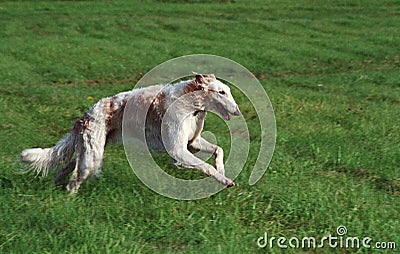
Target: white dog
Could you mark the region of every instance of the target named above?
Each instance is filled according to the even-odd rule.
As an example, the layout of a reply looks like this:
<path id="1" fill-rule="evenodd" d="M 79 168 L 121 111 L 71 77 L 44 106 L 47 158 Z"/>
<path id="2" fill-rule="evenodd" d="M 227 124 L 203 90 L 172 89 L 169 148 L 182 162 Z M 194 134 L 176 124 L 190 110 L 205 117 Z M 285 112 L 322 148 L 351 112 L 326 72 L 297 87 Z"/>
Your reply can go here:
<path id="1" fill-rule="evenodd" d="M 229 87 L 221 82 L 212 74 L 203 75 L 195 73 L 195 79 L 182 81 L 175 85 L 157 85 L 120 93 L 113 97 L 103 98 L 78 120 L 74 124 L 70 133 L 51 148 L 34 148 L 24 150 L 21 154 L 21 161 L 30 165 L 27 171 L 34 170 L 39 174 L 46 176 L 51 168 L 57 168 L 64 166 L 59 172 L 55 179 L 56 185 L 70 173 L 74 172 L 67 186 L 67 191 L 77 192 L 81 184 L 89 177 L 98 173 L 102 163 L 104 148 L 107 143 L 120 139 L 122 131 L 122 119 L 125 107 L 129 101 L 137 109 L 148 109 L 145 121 L 146 142 L 150 148 L 157 150 L 167 150 L 177 163 L 188 168 L 195 168 L 214 178 L 220 183 L 229 187 L 234 185 L 233 181 L 225 176 L 222 148 L 203 139 L 201 135 L 207 111 L 214 110 L 218 112 L 224 120 L 230 120 L 229 114 L 240 115 L 240 111 L 230 91 Z M 192 154 L 188 149 L 188 147 L 215 155 L 215 168 Z M 168 128 L 163 128 L 163 124 L 167 124 Z M 135 120 L 136 115 L 130 117 Z"/>

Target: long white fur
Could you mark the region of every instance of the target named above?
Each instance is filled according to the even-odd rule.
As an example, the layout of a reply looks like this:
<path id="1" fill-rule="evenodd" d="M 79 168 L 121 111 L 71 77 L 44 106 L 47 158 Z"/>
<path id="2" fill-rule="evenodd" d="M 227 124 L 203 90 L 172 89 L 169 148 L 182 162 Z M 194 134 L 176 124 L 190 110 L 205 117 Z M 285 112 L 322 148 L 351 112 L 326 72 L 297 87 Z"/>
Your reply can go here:
<path id="1" fill-rule="evenodd" d="M 146 119 L 146 141 L 149 147 L 156 150 L 167 151 L 176 160 L 177 164 L 190 168 L 195 168 L 213 177 L 222 184 L 228 186 L 233 186 L 234 182 L 225 176 L 222 148 L 203 139 L 200 134 L 203 128 L 206 112 L 212 110 L 217 111 L 223 119 L 229 120 L 229 114 L 240 115 L 239 109 L 227 86 L 221 82 L 212 74 L 202 75 L 197 73 L 194 79 L 182 81 L 175 85 L 158 85 L 120 93 L 112 97 L 104 98 L 98 102 L 78 120 L 74 124 L 72 130 L 52 148 L 33 148 L 22 151 L 20 160 L 28 165 L 27 171 L 35 171 L 36 175 L 46 176 L 50 169 L 62 168 L 54 180 L 56 184 L 66 177 L 72 172 L 72 176 L 67 186 L 68 191 L 77 192 L 81 184 L 89 177 L 96 174 L 100 171 L 103 157 L 104 148 L 108 142 L 114 142 L 121 139 L 122 127 L 122 118 L 127 102 L 133 103 L 134 113 L 131 117 L 133 121 L 133 128 L 138 128 L 143 122 L 139 119 Z M 193 155 L 187 148 L 188 146 L 201 151 L 216 155 L 216 168 Z M 143 116 L 144 107 L 147 115 Z M 164 129 L 164 124 L 169 127 Z"/>
<path id="2" fill-rule="evenodd" d="M 70 132 L 54 146 L 50 148 L 36 148 L 26 149 L 22 151 L 20 158 L 23 162 L 27 162 L 29 165 L 28 171 L 32 170 L 36 171 L 36 175 L 42 174 L 43 177 L 46 176 L 51 168 L 56 168 L 68 162 L 73 157 L 74 151 L 75 137 Z"/>

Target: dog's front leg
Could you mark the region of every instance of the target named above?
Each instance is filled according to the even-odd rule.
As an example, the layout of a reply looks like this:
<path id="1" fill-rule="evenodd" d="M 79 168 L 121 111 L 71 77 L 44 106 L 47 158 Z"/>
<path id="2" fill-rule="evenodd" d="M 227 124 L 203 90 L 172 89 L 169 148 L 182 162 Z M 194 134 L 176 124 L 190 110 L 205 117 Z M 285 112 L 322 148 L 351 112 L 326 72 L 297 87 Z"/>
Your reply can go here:
<path id="1" fill-rule="evenodd" d="M 225 175 L 224 164 L 223 158 L 224 156 L 223 149 L 220 147 L 216 145 L 211 143 L 205 139 L 200 136 L 199 136 L 189 145 L 192 147 L 198 150 L 215 155 L 215 163 L 216 169 L 220 174 Z"/>
<path id="2" fill-rule="evenodd" d="M 230 179 L 226 177 L 215 169 L 213 166 L 203 161 L 192 154 L 189 150 L 185 149 L 180 149 L 171 152 L 170 150 L 170 153 L 175 160 L 176 160 L 184 166 L 188 168 L 195 168 L 210 176 L 214 178 L 220 183 L 229 187 L 234 186 L 234 182 Z"/>
<path id="3" fill-rule="evenodd" d="M 220 183 L 229 187 L 234 186 L 234 182 L 223 174 L 219 172 L 211 165 L 192 154 L 188 149 L 188 145 L 190 128 L 193 128 L 193 118 L 184 114 L 186 113 L 183 109 L 179 108 L 179 110 L 170 112 L 172 114 L 165 114 L 162 125 L 161 132 L 163 139 L 163 143 L 168 153 L 181 165 L 188 168 L 195 168 L 208 175 L 213 177 Z M 207 142 L 204 149 L 209 150 L 213 153 L 216 152 L 214 145 Z M 223 161 L 221 157 L 221 153 L 219 153 L 218 161 L 223 164 Z M 178 113 L 180 109 L 181 113 Z"/>

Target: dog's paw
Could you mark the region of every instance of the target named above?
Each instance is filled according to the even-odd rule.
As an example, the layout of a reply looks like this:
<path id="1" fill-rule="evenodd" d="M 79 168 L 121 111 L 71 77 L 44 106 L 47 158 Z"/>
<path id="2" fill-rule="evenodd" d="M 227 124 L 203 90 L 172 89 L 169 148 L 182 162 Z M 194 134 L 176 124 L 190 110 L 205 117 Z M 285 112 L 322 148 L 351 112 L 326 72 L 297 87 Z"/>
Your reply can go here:
<path id="1" fill-rule="evenodd" d="M 228 181 L 226 185 L 228 189 L 229 188 L 235 186 L 235 184 L 232 180 L 228 179 L 227 178 Z"/>
<path id="2" fill-rule="evenodd" d="M 213 176 L 219 183 L 228 187 L 231 187 L 235 185 L 233 181 L 230 179 L 219 173 L 218 173 Z"/>
<path id="3" fill-rule="evenodd" d="M 71 179 L 73 180 L 70 180 L 66 187 L 67 191 L 71 194 L 76 194 L 78 192 L 79 186 L 79 185 L 76 179 Z"/>

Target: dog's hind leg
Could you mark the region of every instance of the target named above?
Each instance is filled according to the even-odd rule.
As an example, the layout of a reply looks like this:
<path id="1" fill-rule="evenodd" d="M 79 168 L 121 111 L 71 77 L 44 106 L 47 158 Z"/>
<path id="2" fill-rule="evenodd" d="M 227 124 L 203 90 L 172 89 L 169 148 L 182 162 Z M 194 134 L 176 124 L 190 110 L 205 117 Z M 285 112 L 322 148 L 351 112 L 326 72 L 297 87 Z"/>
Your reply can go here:
<path id="1" fill-rule="evenodd" d="M 106 135 L 105 126 L 96 122 L 91 125 L 92 128 L 85 129 L 81 135 L 80 140 L 77 147 L 76 162 L 75 169 L 72 178 L 69 182 L 66 189 L 72 193 L 76 193 L 83 182 L 88 178 L 93 175 L 97 173 L 101 167 L 102 163 L 103 155 L 104 151 L 104 147 L 106 143 Z"/>
<path id="2" fill-rule="evenodd" d="M 73 160 L 64 168 L 58 172 L 57 176 L 55 178 L 54 183 L 55 185 L 59 185 L 61 181 L 67 177 L 74 169 L 76 164 L 76 160 Z"/>
<path id="3" fill-rule="evenodd" d="M 224 154 L 222 148 L 216 145 L 211 143 L 200 136 L 199 135 L 190 145 L 191 147 L 200 151 L 215 155 L 215 163 L 216 169 L 220 174 L 225 175 L 224 164 L 223 158 Z"/>
<path id="4" fill-rule="evenodd" d="M 98 147 L 95 152 L 93 149 L 86 149 L 81 153 L 76 155 L 80 157 L 75 161 L 77 162 L 75 168 L 72 178 L 69 182 L 66 189 L 72 193 L 76 193 L 79 189 L 82 183 L 88 178 L 96 174 L 100 168 L 102 164 L 103 153 L 104 151 L 104 145 L 102 148 Z"/>

